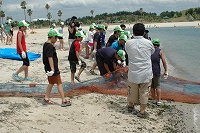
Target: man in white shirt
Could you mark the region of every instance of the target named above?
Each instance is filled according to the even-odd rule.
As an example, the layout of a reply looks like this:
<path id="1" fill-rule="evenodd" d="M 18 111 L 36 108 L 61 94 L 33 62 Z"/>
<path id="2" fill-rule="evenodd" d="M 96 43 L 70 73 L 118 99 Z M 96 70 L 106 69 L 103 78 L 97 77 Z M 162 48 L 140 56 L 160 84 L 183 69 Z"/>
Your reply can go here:
<path id="1" fill-rule="evenodd" d="M 134 38 L 126 42 L 125 49 L 128 55 L 129 64 L 128 67 L 129 67 L 128 74 L 128 79 L 129 83 L 128 94 L 127 101 L 128 99 L 128 111 L 131 112 L 134 110 L 134 103 L 140 103 L 140 112 L 136 115 L 139 117 L 145 117 L 148 115 L 145 111 L 146 106 L 148 101 L 149 89 L 150 84 L 153 76 L 152 71 L 151 56 L 154 52 L 155 50 L 153 45 L 151 41 L 148 40 L 143 37 L 145 29 L 144 24 L 140 23 L 138 23 L 133 26 L 133 30 Z"/>

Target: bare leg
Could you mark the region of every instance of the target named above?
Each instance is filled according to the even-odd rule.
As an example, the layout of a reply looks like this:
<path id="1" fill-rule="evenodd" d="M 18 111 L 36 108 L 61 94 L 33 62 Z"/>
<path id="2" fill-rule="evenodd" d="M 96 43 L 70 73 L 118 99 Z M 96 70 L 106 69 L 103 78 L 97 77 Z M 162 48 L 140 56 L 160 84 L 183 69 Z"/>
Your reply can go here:
<path id="1" fill-rule="evenodd" d="M 97 63 L 95 62 L 92 67 L 91 70 L 94 71 L 95 67 L 96 69 Z"/>
<path id="2" fill-rule="evenodd" d="M 21 66 L 15 74 L 17 75 L 23 71 L 27 71 L 26 70 L 28 66 L 24 65 L 22 66 Z"/>
<path id="3" fill-rule="evenodd" d="M 156 89 L 157 97 L 157 98 L 158 103 L 161 99 L 161 89 L 159 88 L 160 89 Z"/>
<path id="4" fill-rule="evenodd" d="M 141 104 L 140 107 L 140 113 L 143 114 L 145 113 L 146 104 Z"/>
<path id="5" fill-rule="evenodd" d="M 49 100 L 49 97 L 54 84 L 48 84 L 46 91 L 45 98 L 45 100 Z"/>
<path id="6" fill-rule="evenodd" d="M 74 81 L 75 73 L 71 73 L 71 85 L 73 86 L 74 85 Z"/>
<path id="7" fill-rule="evenodd" d="M 66 101 L 65 98 L 63 89 L 62 84 L 58 84 L 57 87 L 58 87 L 58 91 L 61 97 L 63 103 L 64 102 Z"/>
<path id="8" fill-rule="evenodd" d="M 25 67 L 24 73 L 25 71 L 25 78 L 29 77 L 28 76 L 28 65 L 26 69 Z"/>
<path id="9" fill-rule="evenodd" d="M 154 88 L 151 88 L 151 93 L 153 100 L 156 100 L 156 94 L 154 93 L 156 93 Z"/>
<path id="10" fill-rule="evenodd" d="M 80 75 L 83 71 L 85 69 L 80 68 L 82 69 L 79 69 L 79 72 L 77 74 L 78 77 L 80 77 Z"/>

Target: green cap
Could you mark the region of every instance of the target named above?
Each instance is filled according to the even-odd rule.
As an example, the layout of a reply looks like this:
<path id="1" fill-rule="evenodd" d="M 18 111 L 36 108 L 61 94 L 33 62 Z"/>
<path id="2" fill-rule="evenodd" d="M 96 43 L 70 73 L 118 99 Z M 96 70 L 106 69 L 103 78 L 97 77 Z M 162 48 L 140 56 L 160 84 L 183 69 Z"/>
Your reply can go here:
<path id="1" fill-rule="evenodd" d="M 84 38 L 85 38 L 85 36 L 83 32 L 81 31 L 77 31 L 75 35 L 75 36 L 79 37 L 77 36 Z"/>
<path id="2" fill-rule="evenodd" d="M 48 37 L 54 37 L 52 36 L 58 37 L 62 37 L 64 35 L 59 33 L 54 29 L 51 29 L 48 34 Z"/>
<path id="3" fill-rule="evenodd" d="M 54 23 L 51 25 L 54 27 L 56 27 L 56 24 Z"/>
<path id="4" fill-rule="evenodd" d="M 106 30 L 104 25 L 103 24 L 99 24 L 97 28 L 99 29 L 103 29 L 105 31 Z"/>
<path id="5" fill-rule="evenodd" d="M 90 24 L 93 25 L 95 27 L 96 27 L 98 26 L 94 23 Z"/>
<path id="6" fill-rule="evenodd" d="M 91 24 L 89 27 L 91 29 L 96 29 L 93 27 L 95 26 Z"/>
<path id="7" fill-rule="evenodd" d="M 121 34 L 123 35 L 120 35 L 119 39 L 122 40 L 124 40 L 126 43 L 128 40 L 128 39 L 126 35 L 125 34 Z"/>
<path id="8" fill-rule="evenodd" d="M 119 50 L 117 53 L 118 55 L 123 61 L 126 60 L 125 55 L 125 51 L 123 50 Z"/>
<path id="9" fill-rule="evenodd" d="M 160 46 L 160 40 L 157 38 L 156 38 L 152 40 L 153 45 L 157 45 Z"/>
<path id="10" fill-rule="evenodd" d="M 28 27 L 30 25 L 24 21 L 26 20 L 23 20 L 18 23 L 18 27 Z"/>
<path id="11" fill-rule="evenodd" d="M 122 32 L 123 30 L 122 31 L 121 27 L 117 26 L 114 28 L 114 31 L 118 31 Z"/>
<path id="12" fill-rule="evenodd" d="M 130 31 L 124 31 L 124 34 L 129 38 L 131 38 L 132 35 L 131 35 Z"/>
<path id="13" fill-rule="evenodd" d="M 64 22 L 60 22 L 60 25 L 64 25 Z"/>

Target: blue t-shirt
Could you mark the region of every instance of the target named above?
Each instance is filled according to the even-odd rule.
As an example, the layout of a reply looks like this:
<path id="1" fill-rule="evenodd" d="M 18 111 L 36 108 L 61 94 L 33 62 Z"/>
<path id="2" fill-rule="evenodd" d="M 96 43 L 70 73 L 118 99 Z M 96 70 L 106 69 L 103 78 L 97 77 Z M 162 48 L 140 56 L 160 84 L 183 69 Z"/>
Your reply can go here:
<path id="1" fill-rule="evenodd" d="M 5 31 L 6 33 L 10 33 L 10 30 L 11 26 L 7 24 L 5 26 Z"/>
<path id="2" fill-rule="evenodd" d="M 106 31 L 102 32 L 104 33 L 101 33 L 102 40 L 101 45 L 103 47 L 105 47 L 105 39 Z"/>
<path id="3" fill-rule="evenodd" d="M 118 50 L 122 50 L 124 48 L 118 44 L 118 41 L 116 41 L 112 43 L 110 47 L 118 51 Z"/>

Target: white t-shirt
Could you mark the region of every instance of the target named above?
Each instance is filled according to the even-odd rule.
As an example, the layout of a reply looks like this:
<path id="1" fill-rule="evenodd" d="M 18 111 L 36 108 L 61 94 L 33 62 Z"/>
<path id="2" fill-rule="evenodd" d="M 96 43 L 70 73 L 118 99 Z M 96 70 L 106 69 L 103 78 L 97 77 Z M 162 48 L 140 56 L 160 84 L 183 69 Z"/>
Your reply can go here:
<path id="1" fill-rule="evenodd" d="M 92 31 L 88 31 L 87 34 L 87 40 L 91 43 L 93 43 L 93 37 L 94 33 Z"/>

